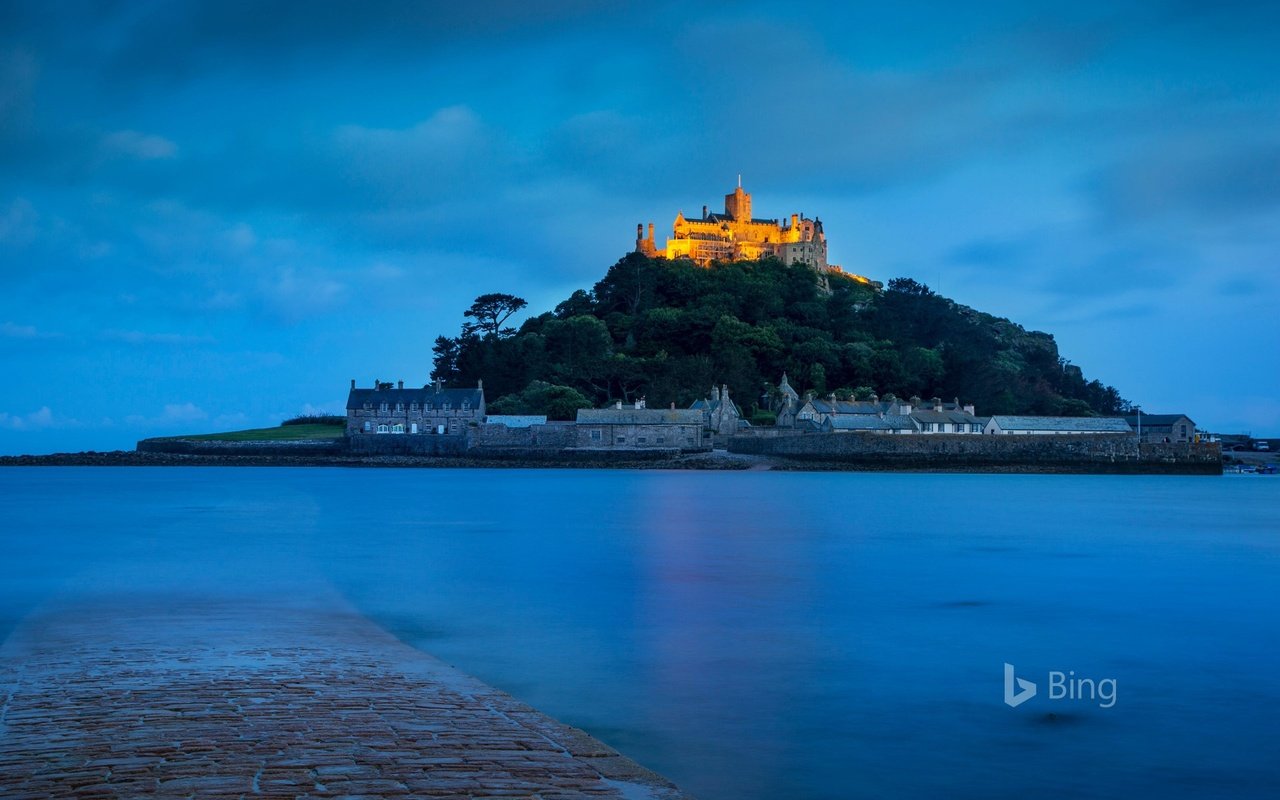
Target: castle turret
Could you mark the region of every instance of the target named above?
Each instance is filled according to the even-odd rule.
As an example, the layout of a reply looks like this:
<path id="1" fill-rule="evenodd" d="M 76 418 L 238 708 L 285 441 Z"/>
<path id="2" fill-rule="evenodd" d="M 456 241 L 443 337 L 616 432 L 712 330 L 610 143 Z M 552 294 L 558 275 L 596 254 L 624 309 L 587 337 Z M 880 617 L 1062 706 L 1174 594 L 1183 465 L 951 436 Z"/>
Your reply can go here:
<path id="1" fill-rule="evenodd" d="M 733 194 L 726 196 L 726 213 L 736 222 L 748 222 L 751 218 L 751 195 L 747 193 L 739 186 L 735 190 Z"/>

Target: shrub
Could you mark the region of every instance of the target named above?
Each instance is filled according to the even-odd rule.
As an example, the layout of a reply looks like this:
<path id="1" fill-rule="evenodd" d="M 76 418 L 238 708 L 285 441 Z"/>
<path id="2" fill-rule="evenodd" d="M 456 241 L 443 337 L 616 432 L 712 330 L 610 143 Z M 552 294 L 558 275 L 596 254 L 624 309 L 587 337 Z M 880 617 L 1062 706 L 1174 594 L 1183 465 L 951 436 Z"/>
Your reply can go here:
<path id="1" fill-rule="evenodd" d="M 281 424 L 282 426 L 299 425 L 345 425 L 346 421 L 345 416 L 322 414 L 307 414 L 284 420 Z"/>

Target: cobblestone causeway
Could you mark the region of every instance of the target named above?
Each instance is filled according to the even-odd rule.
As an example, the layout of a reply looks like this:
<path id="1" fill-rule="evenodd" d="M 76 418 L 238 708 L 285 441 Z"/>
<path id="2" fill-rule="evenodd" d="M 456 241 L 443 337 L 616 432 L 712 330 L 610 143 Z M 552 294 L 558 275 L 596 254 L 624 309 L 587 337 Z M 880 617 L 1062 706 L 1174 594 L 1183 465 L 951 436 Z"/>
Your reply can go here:
<path id="1" fill-rule="evenodd" d="M 576 729 L 570 728 L 406 645 L 361 616 L 342 607 L 324 610 L 297 604 L 165 600 L 100 601 L 43 610 L 23 623 L 0 650 L 0 798 L 381 798 L 386 797 L 677 800 L 685 797 L 674 786 Z"/>

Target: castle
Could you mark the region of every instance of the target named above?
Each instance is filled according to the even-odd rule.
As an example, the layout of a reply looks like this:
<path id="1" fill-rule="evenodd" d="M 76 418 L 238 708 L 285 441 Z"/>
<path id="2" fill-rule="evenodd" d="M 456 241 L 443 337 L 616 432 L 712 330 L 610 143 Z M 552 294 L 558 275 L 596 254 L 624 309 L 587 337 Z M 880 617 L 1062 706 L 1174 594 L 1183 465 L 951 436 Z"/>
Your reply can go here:
<path id="1" fill-rule="evenodd" d="M 784 225 L 781 220 L 752 218 L 752 195 L 743 191 L 740 178 L 735 192 L 725 195 L 724 213 L 710 213 L 704 205 L 699 219 L 686 218 L 680 211 L 674 221 L 672 238 L 668 238 L 664 249 L 657 249 L 654 237 L 654 224 L 650 221 L 646 237 L 643 224 L 637 224 L 636 251 L 653 258 L 688 259 L 702 266 L 708 266 L 714 261 L 753 260 L 773 256 L 788 264 L 805 264 L 822 273 L 844 273 L 840 267 L 828 263 L 826 239 L 820 219 L 810 219 L 800 214 L 792 214 L 789 223 Z M 848 275 L 859 282 L 869 282 L 861 276 Z"/>

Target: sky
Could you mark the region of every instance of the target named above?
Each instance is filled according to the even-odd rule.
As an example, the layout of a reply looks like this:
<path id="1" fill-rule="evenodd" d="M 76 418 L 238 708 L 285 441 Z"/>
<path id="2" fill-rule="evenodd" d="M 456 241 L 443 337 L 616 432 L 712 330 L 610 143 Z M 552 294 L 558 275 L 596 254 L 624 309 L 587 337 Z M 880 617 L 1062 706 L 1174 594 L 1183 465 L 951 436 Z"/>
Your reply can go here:
<path id="1" fill-rule="evenodd" d="M 1062 355 L 1152 413 L 1186 413 L 1207 430 L 1280 436 L 1280 375 L 1275 318 L 1280 287 L 1280 9 L 1254 3 L 837 3 L 385 2 L 11 2 L 0 7 L 0 454 L 129 448 L 141 437 L 269 426 L 297 413 L 342 412 L 350 379 L 427 382 L 435 336 L 456 334 L 469 301 L 483 292 L 515 292 L 538 314 L 598 278 L 634 245 L 635 223 L 655 221 L 661 239 L 677 213 L 719 207 L 740 173 L 758 217 L 803 213 L 823 219 L 833 263 L 880 281 L 908 275 L 961 302 L 1055 335 Z"/>

